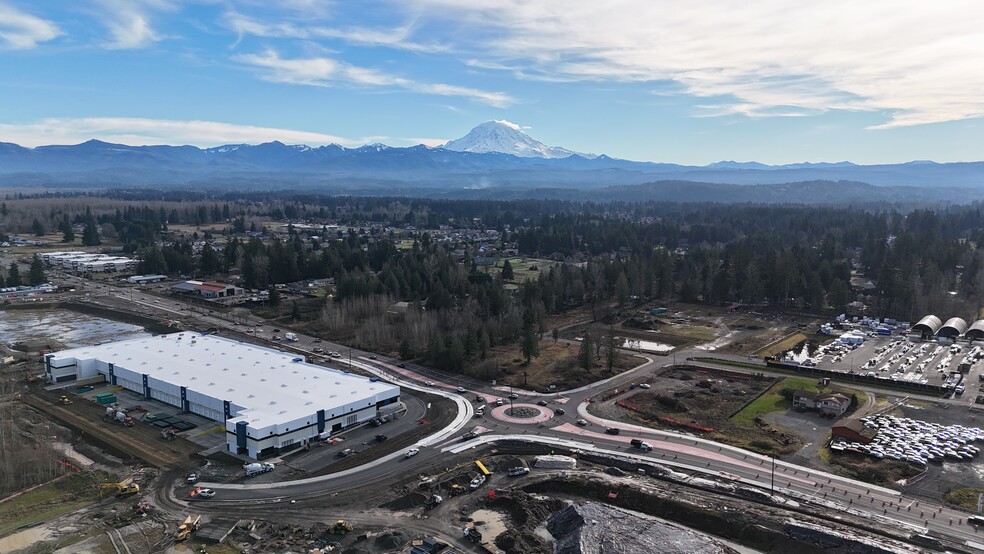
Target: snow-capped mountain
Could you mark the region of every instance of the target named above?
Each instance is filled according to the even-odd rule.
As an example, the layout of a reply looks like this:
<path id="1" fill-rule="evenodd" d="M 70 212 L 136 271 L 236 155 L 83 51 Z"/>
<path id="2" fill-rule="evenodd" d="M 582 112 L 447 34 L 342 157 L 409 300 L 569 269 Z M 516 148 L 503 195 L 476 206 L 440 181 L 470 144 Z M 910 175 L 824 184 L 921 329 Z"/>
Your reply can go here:
<path id="1" fill-rule="evenodd" d="M 461 138 L 453 140 L 443 145 L 443 149 L 459 152 L 484 153 L 503 153 L 525 158 L 535 158 L 556 159 L 568 157 L 576 153 L 560 147 L 550 147 L 534 139 L 522 131 L 518 125 L 507 121 L 495 120 L 483 123 L 472 129 L 468 134 Z"/>

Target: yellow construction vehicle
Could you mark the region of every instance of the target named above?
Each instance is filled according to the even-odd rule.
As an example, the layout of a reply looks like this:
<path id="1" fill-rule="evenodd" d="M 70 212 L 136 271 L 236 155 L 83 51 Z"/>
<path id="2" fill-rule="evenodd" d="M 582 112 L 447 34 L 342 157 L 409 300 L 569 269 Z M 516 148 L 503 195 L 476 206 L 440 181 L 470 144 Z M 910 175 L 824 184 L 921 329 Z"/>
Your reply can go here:
<path id="1" fill-rule="evenodd" d="M 66 395 L 62 395 L 59 400 L 60 404 L 65 405 L 71 404 L 73 403 L 71 399 Z"/>
<path id="2" fill-rule="evenodd" d="M 353 530 L 353 526 L 345 521 L 340 519 L 334 525 L 331 529 L 332 534 L 345 534 Z"/>
<path id="3" fill-rule="evenodd" d="M 133 482 L 133 478 L 130 477 L 116 483 L 105 483 L 100 486 L 100 496 L 102 496 L 105 490 L 114 489 L 116 490 L 116 496 L 118 497 L 135 494 L 140 492 L 140 488 L 139 484 Z"/>
<path id="4" fill-rule="evenodd" d="M 191 534 L 193 532 L 197 530 L 200 524 L 201 516 L 188 516 L 179 527 L 175 536 L 176 541 L 181 541 L 187 539 Z"/>

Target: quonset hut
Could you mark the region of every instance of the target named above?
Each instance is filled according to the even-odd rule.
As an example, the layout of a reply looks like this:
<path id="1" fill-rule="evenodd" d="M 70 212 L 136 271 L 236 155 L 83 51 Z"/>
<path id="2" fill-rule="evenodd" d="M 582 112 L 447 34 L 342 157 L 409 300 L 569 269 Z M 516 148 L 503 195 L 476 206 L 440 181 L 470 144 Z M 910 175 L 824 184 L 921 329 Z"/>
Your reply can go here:
<path id="1" fill-rule="evenodd" d="M 108 382 L 134 392 L 149 400 L 154 399 L 213 420 L 225 422 L 228 451 L 255 458 L 276 453 L 314 438 L 326 431 L 335 432 L 376 418 L 381 407 L 398 402 L 400 398 L 399 387 L 357 375 L 306 363 L 296 355 L 211 335 L 183 332 L 71 349 L 45 356 L 45 371 L 50 382 L 66 382 L 103 375 Z"/>
<path id="2" fill-rule="evenodd" d="M 984 320 L 978 320 L 973 323 L 965 333 L 966 337 L 971 340 L 980 340 L 984 339 Z"/>
<path id="3" fill-rule="evenodd" d="M 924 317 L 912 327 L 913 332 L 921 334 L 925 338 L 929 338 L 935 336 L 942 326 L 941 320 L 936 315 L 928 315 Z"/>
<path id="4" fill-rule="evenodd" d="M 949 338 L 955 338 L 964 334 L 968 328 L 966 321 L 958 317 L 952 317 L 946 321 L 938 331 L 936 335 Z"/>

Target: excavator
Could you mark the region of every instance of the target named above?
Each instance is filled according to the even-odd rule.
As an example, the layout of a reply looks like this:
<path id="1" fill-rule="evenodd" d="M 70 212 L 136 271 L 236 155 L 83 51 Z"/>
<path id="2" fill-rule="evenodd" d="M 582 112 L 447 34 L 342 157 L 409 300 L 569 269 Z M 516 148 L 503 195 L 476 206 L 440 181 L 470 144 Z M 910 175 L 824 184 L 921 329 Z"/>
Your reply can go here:
<path id="1" fill-rule="evenodd" d="M 175 541 L 180 541 L 188 539 L 192 533 L 198 529 L 201 519 L 201 515 L 193 517 L 189 515 L 179 527 L 175 536 Z"/>
<path id="2" fill-rule="evenodd" d="M 343 535 L 353 530 L 353 526 L 345 521 L 340 519 L 334 525 L 330 530 L 332 534 L 341 534 Z"/>
<path id="3" fill-rule="evenodd" d="M 100 496 L 102 496 L 104 491 L 110 489 L 116 489 L 116 496 L 119 497 L 135 494 L 141 491 L 139 484 L 133 482 L 133 477 L 129 477 L 117 483 L 107 483 L 100 485 Z"/>

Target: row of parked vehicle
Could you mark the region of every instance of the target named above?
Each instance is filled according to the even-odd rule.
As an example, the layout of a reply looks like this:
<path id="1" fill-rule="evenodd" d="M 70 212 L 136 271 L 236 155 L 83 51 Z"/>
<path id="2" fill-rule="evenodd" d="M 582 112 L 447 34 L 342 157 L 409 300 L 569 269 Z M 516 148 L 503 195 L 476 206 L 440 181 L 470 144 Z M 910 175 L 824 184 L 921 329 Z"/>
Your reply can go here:
<path id="1" fill-rule="evenodd" d="M 980 452 L 980 448 L 972 443 L 984 441 L 984 432 L 980 428 L 957 425 L 944 425 L 906 418 L 884 415 L 861 418 L 861 422 L 867 427 L 879 431 L 869 444 L 836 440 L 829 445 L 833 452 L 849 451 L 866 454 L 877 459 L 890 459 L 908 462 L 919 467 L 926 467 L 928 462 L 959 461 L 972 461 Z"/>

